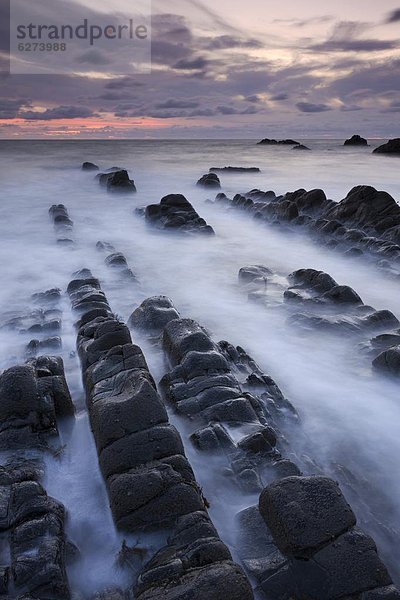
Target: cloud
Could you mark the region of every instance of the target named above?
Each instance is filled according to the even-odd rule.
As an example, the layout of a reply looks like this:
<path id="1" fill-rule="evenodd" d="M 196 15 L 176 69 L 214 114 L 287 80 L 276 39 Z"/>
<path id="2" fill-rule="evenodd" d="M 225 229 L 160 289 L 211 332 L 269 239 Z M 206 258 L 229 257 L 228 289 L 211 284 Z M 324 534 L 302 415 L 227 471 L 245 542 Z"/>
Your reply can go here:
<path id="1" fill-rule="evenodd" d="M 156 104 L 156 108 L 161 109 L 172 109 L 181 108 L 183 109 L 196 108 L 199 106 L 199 102 L 191 100 L 168 99 L 167 101 Z"/>
<path id="2" fill-rule="evenodd" d="M 399 48 L 399 40 L 359 39 L 359 36 L 369 28 L 367 23 L 355 21 L 340 21 L 335 25 L 329 38 L 324 42 L 310 46 L 308 50 L 319 52 L 379 52 Z"/>
<path id="3" fill-rule="evenodd" d="M 199 57 L 187 60 L 183 59 L 174 64 L 172 68 L 179 70 L 202 70 L 208 65 L 208 61 L 203 57 Z"/>
<path id="4" fill-rule="evenodd" d="M 116 90 L 134 87 L 140 87 L 144 85 L 144 83 L 140 82 L 133 78 L 128 76 L 126 77 L 118 78 L 108 82 L 105 86 L 106 89 Z"/>
<path id="5" fill-rule="evenodd" d="M 206 48 L 210 50 L 219 50 L 239 48 L 243 48 L 258 49 L 263 47 L 263 44 L 259 41 L 255 39 L 241 39 L 233 36 L 227 35 L 222 35 L 214 38 L 206 43 Z"/>
<path id="6" fill-rule="evenodd" d="M 257 103 L 261 102 L 261 98 L 256 94 L 255 95 L 251 95 L 244 98 L 245 101 L 248 102 L 253 103 Z"/>
<path id="7" fill-rule="evenodd" d="M 92 49 L 76 57 L 77 62 L 84 64 L 89 64 L 98 66 L 111 64 L 112 61 L 107 57 L 104 53 L 97 49 Z"/>
<path id="8" fill-rule="evenodd" d="M 301 112 L 308 113 L 317 113 L 324 112 L 332 110 L 331 107 L 325 104 L 316 104 L 308 102 L 299 102 L 295 105 Z"/>
<path id="9" fill-rule="evenodd" d="M 287 93 L 278 93 L 278 94 L 271 96 L 269 100 L 278 102 L 287 100 L 289 97 Z"/>
<path id="10" fill-rule="evenodd" d="M 68 106 L 59 106 L 59 107 L 48 109 L 43 112 L 37 111 L 27 111 L 20 114 L 20 117 L 30 121 L 33 120 L 41 120 L 45 121 L 59 119 L 89 118 L 95 116 L 96 116 L 92 109 L 86 107 Z"/>
<path id="11" fill-rule="evenodd" d="M 29 106 L 29 102 L 25 100 L 11 99 L 0 99 L 0 118 L 5 120 L 12 119 L 16 118 L 20 109 L 25 106 Z"/>
<path id="12" fill-rule="evenodd" d="M 400 21 L 400 8 L 393 10 L 388 16 L 385 22 L 388 24 L 392 23 L 396 23 Z"/>

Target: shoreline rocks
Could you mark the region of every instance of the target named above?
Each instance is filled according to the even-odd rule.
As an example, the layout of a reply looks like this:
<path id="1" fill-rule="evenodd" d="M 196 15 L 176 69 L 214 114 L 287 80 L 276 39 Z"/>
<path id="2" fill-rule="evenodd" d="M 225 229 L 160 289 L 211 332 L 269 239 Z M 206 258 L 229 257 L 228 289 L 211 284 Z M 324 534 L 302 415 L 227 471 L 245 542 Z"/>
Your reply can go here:
<path id="1" fill-rule="evenodd" d="M 204 175 L 198 180 L 197 185 L 197 186 L 209 188 L 220 189 L 221 185 L 219 177 L 214 172 L 210 172 L 210 173 Z"/>
<path id="2" fill-rule="evenodd" d="M 259 168 L 255 167 L 233 167 L 230 166 L 226 167 L 213 167 L 209 169 L 210 173 L 215 173 L 219 172 L 228 173 L 260 173 L 261 171 Z"/>
<path id="3" fill-rule="evenodd" d="M 197 234 L 214 235 L 214 231 L 211 226 L 207 225 L 206 221 L 200 217 L 194 208 L 182 194 L 172 194 L 162 198 L 159 204 L 147 206 L 145 210 L 145 218 L 148 223 L 155 226 L 159 229 L 173 231 L 173 230 L 187 234 Z"/>
<path id="4" fill-rule="evenodd" d="M 258 141 L 258 145 L 288 145 L 297 146 L 301 144 L 297 141 L 292 139 L 287 139 L 279 140 L 273 139 L 265 138 L 259 142 Z"/>
<path id="5" fill-rule="evenodd" d="M 368 141 L 367 139 L 361 137 L 360 135 L 355 134 L 350 138 L 345 140 L 344 145 L 345 146 L 361 146 L 365 147 L 369 146 Z"/>
<path id="6" fill-rule="evenodd" d="M 378 154 L 400 155 L 400 138 L 396 138 L 390 140 L 386 143 L 380 146 L 373 151 L 373 153 Z"/>
<path id="7" fill-rule="evenodd" d="M 201 600 L 224 600 L 226 595 L 238 600 L 253 600 L 252 587 L 240 567 L 233 562 L 229 551 L 219 538 L 206 511 L 206 504 L 184 451 L 180 434 L 169 422 L 167 412 L 160 398 L 141 349 L 133 344 L 128 328 L 114 317 L 98 281 L 86 270 L 82 270 L 70 284 L 68 288 L 73 310 L 79 315 L 77 348 L 81 362 L 91 424 L 98 451 L 101 470 L 105 479 L 115 524 L 119 530 L 132 533 L 142 531 L 170 532 L 167 544 L 144 566 L 138 578 L 135 594 L 136 600 L 149 600 L 161 597 L 172 600 L 178 597 L 195 597 Z"/>

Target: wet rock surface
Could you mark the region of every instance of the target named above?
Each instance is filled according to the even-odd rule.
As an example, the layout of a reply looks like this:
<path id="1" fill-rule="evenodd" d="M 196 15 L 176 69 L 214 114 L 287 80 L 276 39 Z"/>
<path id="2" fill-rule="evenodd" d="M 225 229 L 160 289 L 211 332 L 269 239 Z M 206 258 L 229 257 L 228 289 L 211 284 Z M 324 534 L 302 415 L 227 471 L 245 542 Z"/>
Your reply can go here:
<path id="1" fill-rule="evenodd" d="M 198 180 L 197 185 L 202 187 L 211 188 L 215 188 L 220 189 L 221 185 L 219 178 L 214 172 L 210 172 L 210 173 L 204 175 Z"/>
<path id="2" fill-rule="evenodd" d="M 54 205 L 49 209 L 49 213 L 50 217 L 53 222 L 57 238 L 57 243 L 61 245 L 73 245 L 74 243 L 72 238 L 73 226 L 73 221 L 70 219 L 67 208 L 62 204 L 58 205 Z"/>
<path id="3" fill-rule="evenodd" d="M 221 193 L 216 196 L 215 203 L 245 211 L 258 221 L 281 227 L 294 232 L 303 232 L 310 236 L 316 243 L 353 258 L 364 257 L 374 262 L 379 269 L 392 277 L 400 278 L 400 207 L 391 195 L 383 191 L 379 191 L 370 186 L 357 186 L 351 190 L 345 198 L 339 202 L 328 199 L 322 189 L 308 190 L 301 189 L 279 196 L 272 191 L 265 192 L 255 189 L 245 194 L 237 194 L 232 199 Z"/>
<path id="4" fill-rule="evenodd" d="M 98 281 L 85 269 L 70 284 L 68 289 L 73 309 L 79 318 L 77 347 L 81 362 L 91 424 L 116 526 L 124 532 L 172 530 L 166 546 L 148 562 L 139 577 L 135 594 L 137 600 L 163 597 L 172 599 L 191 597 L 219 599 L 228 594 L 235 598 L 253 599 L 251 585 L 240 568 L 234 563 L 228 550 L 218 536 L 206 511 L 206 504 L 185 454 L 179 433 L 169 422 L 166 410 L 157 390 L 141 349 L 133 344 L 128 328 L 114 317 Z M 165 301 L 159 299 L 144 306 L 137 316 L 139 323 L 146 323 L 147 307 L 165 310 Z"/>
<path id="5" fill-rule="evenodd" d="M 148 223 L 164 230 L 174 230 L 185 233 L 197 233 L 209 235 L 215 235 L 212 227 L 207 224 L 205 220 L 201 218 L 193 207 L 183 195 L 177 194 L 173 194 L 163 197 L 160 204 L 147 206 L 145 210 L 145 218 Z"/>

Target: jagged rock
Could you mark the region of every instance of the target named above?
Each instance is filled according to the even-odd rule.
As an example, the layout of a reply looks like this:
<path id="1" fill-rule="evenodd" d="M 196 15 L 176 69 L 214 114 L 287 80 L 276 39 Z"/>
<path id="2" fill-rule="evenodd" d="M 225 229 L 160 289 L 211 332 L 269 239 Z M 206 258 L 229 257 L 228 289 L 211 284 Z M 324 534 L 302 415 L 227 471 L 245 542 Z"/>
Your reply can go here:
<path id="1" fill-rule="evenodd" d="M 308 147 L 302 144 L 299 144 L 295 146 L 294 145 L 293 150 L 302 150 L 308 151 L 312 150 Z"/>
<path id="2" fill-rule="evenodd" d="M 206 174 L 200 178 L 196 185 L 209 188 L 218 188 L 218 190 L 221 186 L 219 178 L 215 173 L 211 172 L 208 174 Z"/>
<path id="3" fill-rule="evenodd" d="M 247 284 L 252 283 L 259 281 L 264 281 L 268 279 L 272 275 L 272 271 L 268 267 L 261 265 L 250 266 L 241 268 L 239 272 L 239 282 L 243 284 Z"/>
<path id="4" fill-rule="evenodd" d="M 364 138 L 363 138 L 359 135 L 355 134 L 344 142 L 344 146 L 368 146 L 368 141 Z"/>
<path id="5" fill-rule="evenodd" d="M 395 154 L 395 155 L 399 154 L 400 156 L 400 138 L 396 138 L 390 140 L 386 143 L 380 146 L 373 151 L 374 153 L 381 154 Z"/>

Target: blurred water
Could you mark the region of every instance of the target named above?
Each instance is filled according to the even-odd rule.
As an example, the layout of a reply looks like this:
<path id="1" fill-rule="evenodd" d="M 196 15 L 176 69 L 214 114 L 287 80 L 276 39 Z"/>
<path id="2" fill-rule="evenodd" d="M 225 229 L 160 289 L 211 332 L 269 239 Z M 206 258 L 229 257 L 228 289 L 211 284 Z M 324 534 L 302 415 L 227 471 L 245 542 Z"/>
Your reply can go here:
<path id="1" fill-rule="evenodd" d="M 356 470 L 390 502 L 385 525 L 395 528 L 400 524 L 399 430 L 400 408 L 398 385 L 376 377 L 355 351 L 355 342 L 319 336 L 308 338 L 296 335 L 287 325 L 285 312 L 275 307 L 266 308 L 251 304 L 236 285 L 238 269 L 249 264 L 264 264 L 286 275 L 298 268 L 318 268 L 329 272 L 339 283 L 353 286 L 367 304 L 399 314 L 398 283 L 385 277 L 369 265 L 340 256 L 319 247 L 306 238 L 291 236 L 257 223 L 245 216 L 205 202 L 214 195 L 193 185 L 212 166 L 257 166 L 263 170 L 261 174 L 221 175 L 223 191 L 229 195 L 257 187 L 283 193 L 292 189 L 322 187 L 330 198 L 341 200 L 354 185 L 369 184 L 400 198 L 397 159 L 371 155 L 371 148 L 344 149 L 341 141 L 301 140 L 312 148 L 312 152 L 294 152 L 288 147 L 257 146 L 254 141 L 142 141 L 66 142 L 62 141 L 0 142 L 0 237 L 2 280 L 0 292 L 0 321 L 9 309 L 29 302 L 30 293 L 58 286 L 65 290 L 73 271 L 88 266 L 101 280 L 112 307 L 124 320 L 146 296 L 164 294 L 170 296 L 182 314 L 196 319 L 210 330 L 215 340 L 226 339 L 245 348 L 278 383 L 302 415 L 303 441 L 293 439 L 299 452 L 306 451 L 323 466 L 328 474 L 337 475 L 332 463 L 337 461 Z M 77 358 L 71 355 L 76 341 L 67 300 L 64 304 L 63 351 L 68 379 L 81 414 L 66 450 L 65 469 L 56 476 L 56 466 L 51 472 L 57 485 L 50 485 L 51 493 L 65 502 L 70 510 L 72 534 L 88 521 L 95 532 L 96 519 L 109 524 L 98 531 L 98 544 L 103 544 L 92 563 L 92 579 L 101 574 L 101 584 L 116 579 L 112 566 L 120 539 L 113 530 L 96 461 L 96 456 L 85 414 Z M 184 193 L 217 233 L 216 238 L 198 239 L 161 235 L 149 229 L 134 212 L 134 208 L 156 202 L 167 193 Z M 212 470 L 203 468 L 203 461 L 189 448 L 184 424 L 179 424 L 198 478 L 212 507 L 211 513 L 224 539 L 231 542 L 226 496 L 213 483 Z M 117 165 L 128 169 L 138 186 L 138 195 L 126 197 L 109 196 L 98 185 L 92 173 L 83 173 L 79 166 L 86 159 L 106 168 Z M 95 245 L 98 240 L 108 241 L 124 253 L 140 281 L 139 287 L 113 279 Z M 47 211 L 52 203 L 65 203 L 74 222 L 74 249 L 57 246 Z M 15 334 L 0 332 L 0 369 L 20 361 L 22 344 Z M 392 544 L 383 537 L 377 541 L 394 566 L 400 562 L 399 544 Z M 156 377 L 161 375 L 164 368 L 161 355 L 142 342 Z M 231 512 L 255 500 L 231 496 Z M 371 508 L 367 492 L 364 505 L 354 507 L 362 519 Z M 85 474 L 92 468 L 92 477 L 86 480 Z M 108 557 L 109 573 L 103 569 Z"/>

